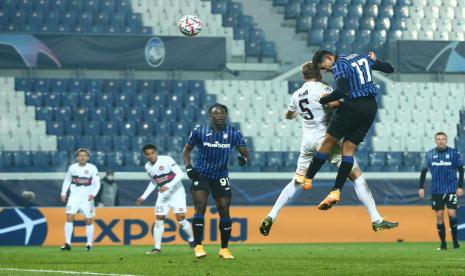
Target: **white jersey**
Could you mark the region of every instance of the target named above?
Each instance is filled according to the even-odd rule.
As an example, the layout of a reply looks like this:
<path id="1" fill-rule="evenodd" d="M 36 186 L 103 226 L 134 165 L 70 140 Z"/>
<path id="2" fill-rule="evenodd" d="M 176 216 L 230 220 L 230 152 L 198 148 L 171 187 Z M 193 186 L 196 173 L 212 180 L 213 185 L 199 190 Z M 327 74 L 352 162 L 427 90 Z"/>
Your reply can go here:
<path id="1" fill-rule="evenodd" d="M 308 81 L 303 84 L 301 88 L 294 92 L 291 98 L 288 110 L 300 114 L 302 118 L 303 134 L 304 137 L 311 137 L 316 138 L 324 136 L 327 127 L 324 121 L 326 114 L 323 107 L 319 102 L 321 95 L 325 93 L 330 93 L 334 90 L 329 86 L 320 82 Z"/>
<path id="2" fill-rule="evenodd" d="M 159 155 L 156 162 L 153 164 L 149 162 L 146 163 L 145 168 L 146 171 L 151 180 L 147 189 L 142 196 L 145 200 L 151 192 L 157 187 L 168 186 L 169 190 L 170 191 L 166 194 L 170 194 L 181 187 L 183 188 L 181 181 L 184 176 L 183 172 L 172 157 L 164 155 Z"/>
<path id="3" fill-rule="evenodd" d="M 84 166 L 80 166 L 78 162 L 69 166 L 67 173 L 63 182 L 61 195 L 65 195 L 70 188 L 70 197 L 76 197 L 83 198 L 87 199 L 89 195 L 96 196 L 99 191 L 101 185 L 98 170 L 95 165 L 88 163 Z"/>

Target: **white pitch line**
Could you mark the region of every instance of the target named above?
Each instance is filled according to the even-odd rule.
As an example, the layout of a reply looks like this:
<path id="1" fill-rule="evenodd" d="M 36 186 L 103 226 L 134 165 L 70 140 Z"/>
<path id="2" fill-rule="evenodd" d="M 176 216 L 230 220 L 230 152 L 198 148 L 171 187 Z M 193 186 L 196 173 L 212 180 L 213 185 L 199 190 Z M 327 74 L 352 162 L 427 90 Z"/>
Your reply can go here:
<path id="1" fill-rule="evenodd" d="M 7 268 L 0 268 L 1 271 L 15 271 L 30 272 L 49 273 L 55 273 L 70 274 L 89 275 L 96 275 L 115 276 L 134 276 L 136 275 L 126 274 L 115 274 L 103 273 L 89 272 L 69 271 L 51 270 L 47 270 L 37 269 L 39 270 L 33 269 L 27 269 Z"/>

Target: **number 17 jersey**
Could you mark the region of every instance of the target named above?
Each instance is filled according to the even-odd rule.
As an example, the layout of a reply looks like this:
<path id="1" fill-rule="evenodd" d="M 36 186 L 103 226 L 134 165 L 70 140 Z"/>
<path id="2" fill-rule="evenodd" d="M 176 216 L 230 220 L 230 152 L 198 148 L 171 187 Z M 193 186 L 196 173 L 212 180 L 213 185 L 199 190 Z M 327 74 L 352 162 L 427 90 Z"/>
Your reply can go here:
<path id="1" fill-rule="evenodd" d="M 326 113 L 323 107 L 319 102 L 321 95 L 325 93 L 330 93 L 334 90 L 329 86 L 321 82 L 308 81 L 303 84 L 301 88 L 295 91 L 291 97 L 290 103 L 288 107 L 289 111 L 297 112 L 302 118 L 303 136 L 309 137 L 310 136 L 324 136 L 327 128 L 325 121 L 325 117 Z"/>

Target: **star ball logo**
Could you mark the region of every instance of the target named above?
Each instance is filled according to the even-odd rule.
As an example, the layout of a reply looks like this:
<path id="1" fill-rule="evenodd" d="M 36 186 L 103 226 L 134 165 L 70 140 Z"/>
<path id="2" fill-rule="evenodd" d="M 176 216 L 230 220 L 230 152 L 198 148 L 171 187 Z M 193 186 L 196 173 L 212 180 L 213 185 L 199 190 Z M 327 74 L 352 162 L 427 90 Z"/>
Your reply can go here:
<path id="1" fill-rule="evenodd" d="M 145 49 L 145 58 L 147 63 L 152 67 L 159 67 L 163 63 L 165 56 L 165 47 L 163 42 L 160 38 L 156 37 L 152 37 L 146 44 Z"/>
<path id="2" fill-rule="evenodd" d="M 42 213 L 38 209 L 20 208 L 11 208 L 0 210 L 0 245 L 42 245 L 46 238 L 48 229 L 47 222 Z"/>

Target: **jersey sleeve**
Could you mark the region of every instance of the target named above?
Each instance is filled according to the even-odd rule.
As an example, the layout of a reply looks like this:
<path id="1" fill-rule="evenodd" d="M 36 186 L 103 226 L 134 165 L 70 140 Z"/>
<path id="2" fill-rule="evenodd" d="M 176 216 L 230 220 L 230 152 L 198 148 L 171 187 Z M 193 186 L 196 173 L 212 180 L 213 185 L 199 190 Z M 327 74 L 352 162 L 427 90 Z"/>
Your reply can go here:
<path id="1" fill-rule="evenodd" d="M 199 127 L 196 127 L 196 128 L 192 130 L 187 143 L 190 145 L 194 146 L 198 144 L 199 142 Z"/>
<path id="2" fill-rule="evenodd" d="M 293 94 L 290 99 L 289 105 L 288 106 L 288 110 L 293 112 L 297 111 L 297 106 L 295 101 L 295 97 L 294 94 Z"/>
<path id="3" fill-rule="evenodd" d="M 92 182 L 93 186 L 92 195 L 95 197 L 98 193 L 101 187 L 101 184 L 98 170 L 95 166 L 94 173 L 94 175 L 92 177 Z"/>
<path id="4" fill-rule="evenodd" d="M 431 165 L 431 153 L 429 152 L 427 152 L 425 156 L 425 158 L 424 163 L 425 161 L 424 167 L 430 169 Z"/>
<path id="5" fill-rule="evenodd" d="M 236 130 L 234 136 L 234 145 L 238 147 L 242 147 L 246 146 L 246 143 L 240 131 L 238 130 Z"/>
<path id="6" fill-rule="evenodd" d="M 348 78 L 350 73 L 350 66 L 348 62 L 346 61 L 337 61 L 333 70 L 333 74 L 336 81 L 337 80 L 343 78 Z"/>
<path id="7" fill-rule="evenodd" d="M 64 180 L 62 184 L 62 188 L 61 195 L 64 196 L 65 196 L 71 184 L 72 178 L 71 167 L 69 167 L 65 176 Z"/>

